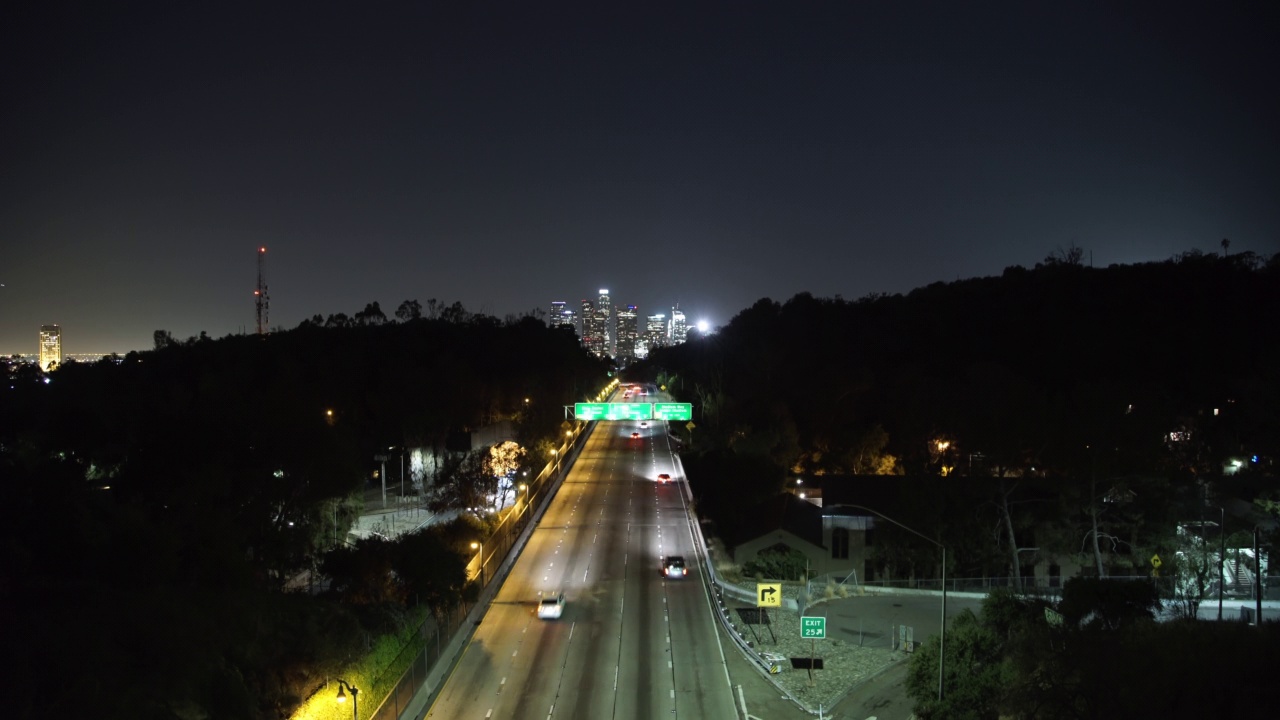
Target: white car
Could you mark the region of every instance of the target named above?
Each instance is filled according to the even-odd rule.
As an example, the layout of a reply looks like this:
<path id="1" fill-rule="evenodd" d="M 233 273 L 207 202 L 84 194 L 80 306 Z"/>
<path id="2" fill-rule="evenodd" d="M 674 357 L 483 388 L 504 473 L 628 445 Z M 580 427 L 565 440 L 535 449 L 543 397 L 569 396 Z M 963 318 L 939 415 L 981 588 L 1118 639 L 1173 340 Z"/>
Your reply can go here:
<path id="1" fill-rule="evenodd" d="M 558 619 L 562 616 L 565 600 L 563 593 L 557 593 L 543 595 L 538 605 L 537 614 L 540 619 Z"/>
<path id="2" fill-rule="evenodd" d="M 667 556 L 663 562 L 663 573 L 666 578 L 682 578 L 687 576 L 688 572 L 683 556 Z"/>

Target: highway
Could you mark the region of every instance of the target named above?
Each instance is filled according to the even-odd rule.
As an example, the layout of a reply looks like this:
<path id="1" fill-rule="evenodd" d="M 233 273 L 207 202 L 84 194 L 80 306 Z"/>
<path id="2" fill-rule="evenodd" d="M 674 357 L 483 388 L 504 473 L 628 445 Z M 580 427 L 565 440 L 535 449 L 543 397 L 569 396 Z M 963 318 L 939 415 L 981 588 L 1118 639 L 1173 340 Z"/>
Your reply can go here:
<path id="1" fill-rule="evenodd" d="M 737 650 L 721 646 L 687 519 L 685 499 L 662 422 L 599 422 L 497 594 L 426 716 L 430 718 L 629 719 L 650 720 L 654 718 L 729 719 L 738 717 L 723 653 Z M 560 620 L 540 620 L 535 614 L 540 592 L 563 592 L 568 598 Z M 684 555 L 690 572 L 684 580 L 664 580 L 659 567 L 663 555 Z M 655 481 L 660 472 L 670 474 L 675 482 L 661 485 Z"/>

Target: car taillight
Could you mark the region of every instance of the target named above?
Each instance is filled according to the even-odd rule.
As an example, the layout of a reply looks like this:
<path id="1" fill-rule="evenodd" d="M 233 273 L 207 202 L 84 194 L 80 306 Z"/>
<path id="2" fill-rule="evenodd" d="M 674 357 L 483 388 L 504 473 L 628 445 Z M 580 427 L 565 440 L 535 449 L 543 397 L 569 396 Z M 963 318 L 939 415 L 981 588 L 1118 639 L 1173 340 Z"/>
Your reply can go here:
<path id="1" fill-rule="evenodd" d="M 687 575 L 687 568 L 681 570 L 683 575 Z"/>

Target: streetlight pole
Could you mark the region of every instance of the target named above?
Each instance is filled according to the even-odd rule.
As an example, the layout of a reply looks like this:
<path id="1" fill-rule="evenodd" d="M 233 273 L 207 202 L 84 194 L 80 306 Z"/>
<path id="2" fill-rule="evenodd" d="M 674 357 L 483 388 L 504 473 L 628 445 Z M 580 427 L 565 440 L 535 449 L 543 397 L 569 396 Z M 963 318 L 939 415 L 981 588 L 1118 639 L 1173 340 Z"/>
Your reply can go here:
<path id="1" fill-rule="evenodd" d="M 1217 618 L 1220 623 L 1223 618 L 1223 606 L 1225 551 L 1225 508 L 1220 505 L 1220 553 L 1218 562 L 1219 568 L 1218 612 Z"/>
<path id="2" fill-rule="evenodd" d="M 387 505 L 386 500 L 386 479 L 385 464 L 388 456 L 384 454 L 379 454 L 374 457 L 375 460 L 380 462 L 381 495 L 382 507 L 385 511 Z"/>
<path id="3" fill-rule="evenodd" d="M 1263 583 L 1265 579 L 1262 568 L 1258 534 L 1258 525 L 1255 524 L 1253 530 L 1254 559 L 1256 572 L 1255 573 L 1254 593 L 1255 595 L 1255 615 L 1258 629 L 1262 627 L 1262 599 Z"/>
<path id="4" fill-rule="evenodd" d="M 943 544 L 873 509 L 860 505 L 844 503 L 845 506 L 867 511 L 931 543 L 940 548 L 942 555 L 942 592 L 939 661 L 938 697 L 939 703 L 944 699 L 945 635 L 947 596 L 946 573 L 946 549 Z"/>
<path id="5" fill-rule="evenodd" d="M 341 679 L 336 680 L 340 686 L 338 694 L 336 699 L 338 703 L 345 703 L 346 699 L 344 689 L 349 690 L 351 695 L 353 710 L 353 720 L 358 720 L 358 699 L 359 689 L 353 685 Z"/>

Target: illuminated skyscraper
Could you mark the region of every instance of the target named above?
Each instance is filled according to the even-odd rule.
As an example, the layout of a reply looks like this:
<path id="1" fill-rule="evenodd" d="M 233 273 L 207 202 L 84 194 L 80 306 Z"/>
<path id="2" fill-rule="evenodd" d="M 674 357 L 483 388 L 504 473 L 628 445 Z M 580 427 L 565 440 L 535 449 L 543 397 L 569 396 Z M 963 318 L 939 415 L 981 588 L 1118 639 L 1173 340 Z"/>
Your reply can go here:
<path id="1" fill-rule="evenodd" d="M 596 307 L 596 312 L 604 329 L 604 353 L 610 356 L 617 356 L 616 340 L 615 315 L 608 289 L 600 289 Z"/>
<path id="2" fill-rule="evenodd" d="M 670 341 L 672 345 L 680 344 L 685 342 L 687 338 L 688 327 L 685 315 L 679 308 L 678 303 L 673 308 L 670 329 Z"/>
<path id="3" fill-rule="evenodd" d="M 550 313 L 547 319 L 548 326 L 554 328 L 567 328 L 576 333 L 578 332 L 577 323 L 577 316 L 574 310 L 569 309 L 564 301 L 552 301 Z"/>
<path id="4" fill-rule="evenodd" d="M 610 356 L 614 353 L 614 335 L 612 305 L 608 289 L 600 289 L 598 301 L 583 300 L 581 314 L 583 326 L 582 340 L 584 347 L 599 357 Z"/>
<path id="5" fill-rule="evenodd" d="M 655 348 L 666 346 L 667 342 L 668 330 L 666 324 L 666 318 L 664 314 L 656 314 L 647 316 L 643 342 L 645 356 Z"/>
<path id="6" fill-rule="evenodd" d="M 616 330 L 617 344 L 616 356 L 621 364 L 628 364 L 634 361 L 638 355 L 638 320 L 637 305 L 628 305 L 617 311 L 617 326 Z"/>
<path id="7" fill-rule="evenodd" d="M 582 299 L 580 317 L 582 325 L 581 341 L 584 348 L 593 354 L 600 356 L 604 354 L 603 337 L 603 329 L 598 326 L 594 300 Z"/>
<path id="8" fill-rule="evenodd" d="M 42 370 L 49 370 L 61 363 L 62 359 L 61 336 L 60 326 L 56 325 L 41 325 L 39 337 L 39 364 Z"/>

